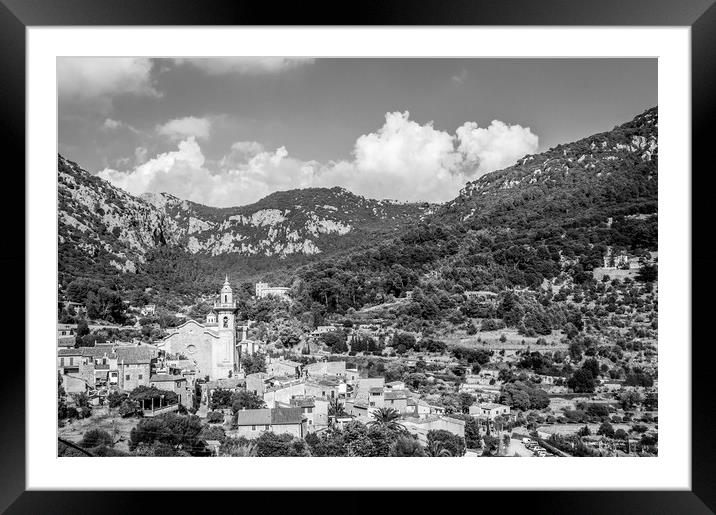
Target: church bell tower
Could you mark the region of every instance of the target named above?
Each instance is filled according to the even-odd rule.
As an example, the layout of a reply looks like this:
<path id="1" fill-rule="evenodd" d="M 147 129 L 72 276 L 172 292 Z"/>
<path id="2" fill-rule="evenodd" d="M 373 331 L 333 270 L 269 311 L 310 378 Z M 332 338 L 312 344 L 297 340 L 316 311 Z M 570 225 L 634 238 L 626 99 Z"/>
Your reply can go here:
<path id="1" fill-rule="evenodd" d="M 212 352 L 212 380 L 229 377 L 229 372 L 233 373 L 236 369 L 235 355 L 236 337 L 236 330 L 235 321 L 237 310 L 236 303 L 233 298 L 233 293 L 227 275 L 223 286 L 220 292 L 218 301 L 215 302 L 214 309 L 218 325 L 218 332 L 219 338 L 214 344 Z"/>

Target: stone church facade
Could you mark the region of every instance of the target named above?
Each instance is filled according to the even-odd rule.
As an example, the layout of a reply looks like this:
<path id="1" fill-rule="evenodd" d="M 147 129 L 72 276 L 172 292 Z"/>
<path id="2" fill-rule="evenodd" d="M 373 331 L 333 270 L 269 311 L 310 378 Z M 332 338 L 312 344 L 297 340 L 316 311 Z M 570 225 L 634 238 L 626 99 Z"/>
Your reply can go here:
<path id="1" fill-rule="evenodd" d="M 236 342 L 236 320 L 237 306 L 227 277 L 211 313 L 207 315 L 205 325 L 191 319 L 176 327 L 172 333 L 165 337 L 159 345 L 169 354 L 183 354 L 189 360 L 193 361 L 198 369 L 196 377 L 209 376 L 209 380 L 214 380 L 232 377 L 238 370 L 239 357 Z"/>

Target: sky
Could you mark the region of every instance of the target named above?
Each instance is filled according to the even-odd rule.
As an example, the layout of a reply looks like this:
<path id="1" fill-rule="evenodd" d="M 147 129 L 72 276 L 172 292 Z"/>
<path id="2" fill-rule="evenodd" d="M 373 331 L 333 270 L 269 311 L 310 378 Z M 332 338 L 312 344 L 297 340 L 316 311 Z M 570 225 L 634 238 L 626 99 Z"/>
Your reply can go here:
<path id="1" fill-rule="evenodd" d="M 427 59 L 407 58 L 323 59 L 278 57 L 175 59 L 70 57 L 58 58 L 58 152 L 84 168 L 131 193 L 164 192 L 210 206 L 225 207 L 250 204 L 275 191 L 299 188 L 340 186 L 369 198 L 440 202 L 451 200 L 468 181 L 515 163 L 521 157 L 615 127 L 657 103 L 657 60 L 651 59 Z"/>

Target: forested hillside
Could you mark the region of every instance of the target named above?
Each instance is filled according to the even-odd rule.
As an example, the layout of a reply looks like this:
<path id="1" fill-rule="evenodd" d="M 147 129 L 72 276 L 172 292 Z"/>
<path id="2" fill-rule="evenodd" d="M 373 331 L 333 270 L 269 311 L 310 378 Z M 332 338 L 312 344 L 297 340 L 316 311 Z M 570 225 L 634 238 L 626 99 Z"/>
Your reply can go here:
<path id="1" fill-rule="evenodd" d="M 557 146 L 541 154 L 526 156 L 514 166 L 488 174 L 467 185 L 456 199 L 446 204 L 398 238 L 340 259 L 325 259 L 297 271 L 302 283 L 297 294 L 307 305 L 311 302 L 321 303 L 330 311 L 342 311 L 382 302 L 392 296 L 397 297 L 418 286 L 449 294 L 472 290 L 499 291 L 507 287 L 535 287 L 565 271 L 578 283 L 591 279 L 590 271 L 601 263 L 608 246 L 644 255 L 657 248 L 658 130 L 657 108 L 653 108 L 611 131 L 594 135 L 576 142 Z"/>

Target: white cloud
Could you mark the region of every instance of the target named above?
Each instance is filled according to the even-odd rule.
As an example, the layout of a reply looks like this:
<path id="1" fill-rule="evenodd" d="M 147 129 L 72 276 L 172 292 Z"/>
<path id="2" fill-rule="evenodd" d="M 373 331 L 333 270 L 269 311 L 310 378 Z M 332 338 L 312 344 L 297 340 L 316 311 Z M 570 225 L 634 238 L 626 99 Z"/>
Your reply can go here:
<path id="1" fill-rule="evenodd" d="M 468 72 L 467 70 L 463 68 L 458 74 L 452 76 L 451 79 L 452 81 L 457 83 L 460 84 L 464 83 L 465 81 L 468 77 Z"/>
<path id="2" fill-rule="evenodd" d="M 209 138 L 211 127 L 211 123 L 209 119 L 205 118 L 199 118 L 191 116 L 171 120 L 162 125 L 156 127 L 157 134 L 167 136 L 171 139 L 177 140 L 192 136 L 196 138 L 205 140 Z"/>
<path id="3" fill-rule="evenodd" d="M 65 57 L 57 59 L 57 73 L 58 93 L 62 98 L 82 101 L 95 100 L 111 104 L 111 98 L 116 95 L 125 94 L 148 96 L 160 96 L 153 86 L 151 74 L 152 64 L 150 60 L 145 58 L 91 57 Z"/>
<path id="4" fill-rule="evenodd" d="M 122 122 L 109 118 L 105 119 L 105 120 L 103 124 L 103 128 L 109 130 L 116 129 L 122 126 Z"/>
<path id="5" fill-rule="evenodd" d="M 121 121 L 110 118 L 106 118 L 101 126 L 102 130 L 109 132 L 110 131 L 114 131 L 122 129 L 126 129 L 136 134 L 141 134 L 141 131 L 129 124 Z"/>
<path id="6" fill-rule="evenodd" d="M 479 128 L 474 122 L 468 122 L 458 129 L 455 135 L 434 128 L 432 123 L 420 124 L 409 119 L 409 113 L 387 113 L 384 125 L 375 132 L 361 136 L 356 140 L 352 159 L 336 162 L 322 163 L 292 158 L 284 146 L 269 152 L 259 142 L 241 141 L 233 144 L 229 153 L 211 171 L 194 134 L 180 142 L 176 151 L 163 153 L 127 172 L 105 169 L 99 175 L 131 193 L 164 192 L 207 205 L 225 207 L 252 203 L 274 191 L 297 188 L 342 186 L 357 194 L 373 198 L 393 198 L 401 200 L 442 202 L 454 198 L 467 181 L 485 173 L 512 164 L 520 157 L 537 149 L 537 137 L 527 128 L 494 120 L 488 128 Z"/>
<path id="7" fill-rule="evenodd" d="M 278 73 L 291 69 L 311 64 L 314 62 L 314 58 L 294 57 L 220 57 L 218 58 L 196 58 L 176 59 L 176 63 L 180 65 L 184 64 L 188 64 L 197 68 L 210 75 L 243 74 L 252 75 Z"/>
<path id="8" fill-rule="evenodd" d="M 493 120 L 487 128 L 479 128 L 475 122 L 467 122 L 456 130 L 458 142 L 459 140 L 458 151 L 465 156 L 465 165 L 468 169 L 472 168 L 473 172 L 479 175 L 509 166 L 522 156 L 536 152 L 538 145 L 538 136 L 532 133 L 530 129 L 517 125 L 508 125 L 498 120 Z"/>

